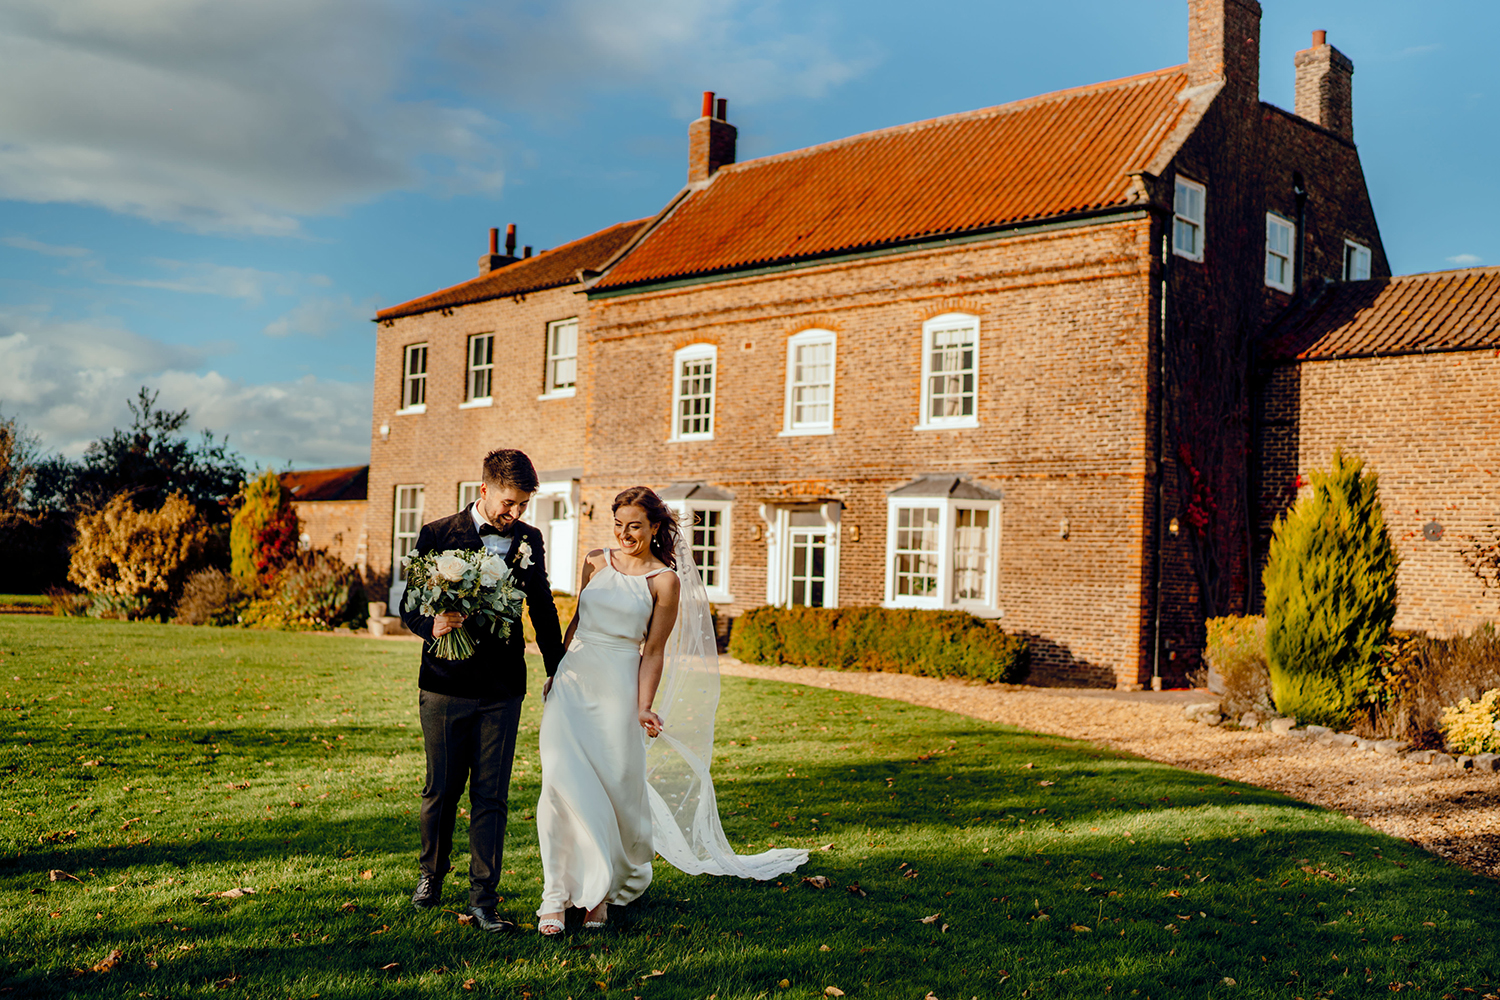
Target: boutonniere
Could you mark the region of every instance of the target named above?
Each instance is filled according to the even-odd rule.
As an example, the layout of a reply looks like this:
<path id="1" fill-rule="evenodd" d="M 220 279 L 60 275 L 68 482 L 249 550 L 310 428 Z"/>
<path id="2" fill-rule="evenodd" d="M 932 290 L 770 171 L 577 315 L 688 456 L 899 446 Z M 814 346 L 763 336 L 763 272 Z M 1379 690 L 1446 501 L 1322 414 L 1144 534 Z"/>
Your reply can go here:
<path id="1" fill-rule="evenodd" d="M 528 542 L 520 541 L 517 551 L 517 565 L 524 570 L 530 568 L 532 564 L 531 553 L 531 549 Z"/>

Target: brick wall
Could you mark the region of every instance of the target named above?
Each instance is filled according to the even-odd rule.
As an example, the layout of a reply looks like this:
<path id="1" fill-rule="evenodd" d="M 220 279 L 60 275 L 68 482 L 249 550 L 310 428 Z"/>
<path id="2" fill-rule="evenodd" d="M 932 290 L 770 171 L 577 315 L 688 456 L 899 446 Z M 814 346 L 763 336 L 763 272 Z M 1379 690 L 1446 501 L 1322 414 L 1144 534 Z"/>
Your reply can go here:
<path id="1" fill-rule="evenodd" d="M 347 564 L 365 572 L 368 560 L 367 501 L 363 500 L 343 501 L 304 501 L 294 505 L 302 530 L 313 548 L 324 548 Z"/>
<path id="2" fill-rule="evenodd" d="M 1262 452 L 1266 483 L 1263 528 L 1295 498 L 1290 487 L 1296 476 L 1329 467 L 1333 449 L 1340 446 L 1361 457 L 1380 478 L 1380 494 L 1386 521 L 1401 559 L 1396 627 L 1446 635 L 1470 630 L 1483 621 L 1500 618 L 1496 595 L 1486 597 L 1458 553 L 1465 536 L 1482 535 L 1486 526 L 1500 523 L 1500 351 L 1473 351 L 1378 358 L 1309 361 L 1273 369 L 1265 391 Z M 1422 528 L 1434 521 L 1442 527 L 1442 538 L 1429 541 Z"/>

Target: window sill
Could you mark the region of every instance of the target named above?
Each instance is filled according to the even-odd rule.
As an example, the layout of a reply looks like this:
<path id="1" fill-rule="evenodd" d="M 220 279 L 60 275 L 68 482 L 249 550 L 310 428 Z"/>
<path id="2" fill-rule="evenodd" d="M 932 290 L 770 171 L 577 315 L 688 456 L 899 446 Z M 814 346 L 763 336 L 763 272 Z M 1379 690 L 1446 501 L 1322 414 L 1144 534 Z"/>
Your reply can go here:
<path id="1" fill-rule="evenodd" d="M 906 597 L 883 601 L 883 607 L 894 609 L 909 609 L 942 610 L 943 606 L 937 598 L 927 599 Z"/>
<path id="2" fill-rule="evenodd" d="M 467 401 L 459 404 L 459 409 L 470 409 L 486 407 L 491 407 L 493 404 L 493 397 L 483 397 Z"/>
<path id="3" fill-rule="evenodd" d="M 1193 262 L 1202 263 L 1204 258 L 1201 252 L 1195 255 L 1184 252 L 1173 247 L 1173 255 Z"/>
<path id="4" fill-rule="evenodd" d="M 977 603 L 960 601 L 953 609 L 966 612 L 976 617 L 984 619 L 998 619 L 1004 617 L 1003 611 L 996 607 Z"/>
<path id="5" fill-rule="evenodd" d="M 395 411 L 395 415 L 400 416 L 422 414 L 426 412 L 426 403 L 416 405 Z"/>
<path id="6" fill-rule="evenodd" d="M 958 429 L 978 428 L 979 424 L 977 417 L 947 421 L 918 424 L 912 430 L 917 431 L 936 431 Z"/>
<path id="7" fill-rule="evenodd" d="M 819 427 L 817 428 L 796 428 L 786 429 L 778 433 L 777 437 L 829 436 L 834 433 L 833 427 Z"/>
<path id="8" fill-rule="evenodd" d="M 1265 283 L 1265 287 L 1277 291 L 1287 294 L 1291 294 L 1293 291 L 1291 285 L 1282 285 L 1273 283 L 1269 281 Z"/>
<path id="9" fill-rule="evenodd" d="M 714 436 L 711 432 L 707 434 L 685 435 L 673 437 L 668 439 L 668 443 L 683 443 L 713 441 Z"/>
<path id="10" fill-rule="evenodd" d="M 710 603 L 716 605 L 731 604 L 735 601 L 732 595 L 726 591 L 715 587 L 707 588 L 707 595 Z"/>
<path id="11" fill-rule="evenodd" d="M 537 401 L 545 401 L 569 398 L 573 398 L 576 393 L 576 388 L 571 388 L 555 390 L 542 394 L 537 397 Z"/>

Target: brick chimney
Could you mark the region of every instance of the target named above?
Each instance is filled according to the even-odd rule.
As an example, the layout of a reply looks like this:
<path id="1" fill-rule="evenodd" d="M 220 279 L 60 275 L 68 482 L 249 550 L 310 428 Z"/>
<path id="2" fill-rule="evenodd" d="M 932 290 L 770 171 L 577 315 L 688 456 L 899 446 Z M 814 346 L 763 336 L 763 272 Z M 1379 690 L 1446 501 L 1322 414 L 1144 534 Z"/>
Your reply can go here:
<path id="1" fill-rule="evenodd" d="M 516 224 L 507 224 L 505 254 L 499 253 L 498 228 L 489 228 L 489 252 L 478 259 L 479 274 L 483 275 L 517 261 L 515 254 L 516 240 Z"/>
<path id="2" fill-rule="evenodd" d="M 1261 8 L 1257 0 L 1188 0 L 1189 16 L 1189 84 L 1196 87 L 1223 78 L 1231 96 L 1248 103 L 1258 102 L 1259 53 Z"/>
<path id="3" fill-rule="evenodd" d="M 1295 54 L 1294 61 L 1296 72 L 1295 111 L 1298 116 L 1327 128 L 1349 141 L 1353 142 L 1352 103 L 1352 76 L 1354 69 L 1350 59 L 1326 42 L 1326 32 L 1322 30 L 1312 31 L 1312 46 Z"/>
<path id="4" fill-rule="evenodd" d="M 737 129 L 726 121 L 727 100 L 721 98 L 715 107 L 714 92 L 705 91 L 703 97 L 701 117 L 690 124 L 689 131 L 690 146 L 688 179 L 690 183 L 705 182 L 721 167 L 735 162 Z"/>

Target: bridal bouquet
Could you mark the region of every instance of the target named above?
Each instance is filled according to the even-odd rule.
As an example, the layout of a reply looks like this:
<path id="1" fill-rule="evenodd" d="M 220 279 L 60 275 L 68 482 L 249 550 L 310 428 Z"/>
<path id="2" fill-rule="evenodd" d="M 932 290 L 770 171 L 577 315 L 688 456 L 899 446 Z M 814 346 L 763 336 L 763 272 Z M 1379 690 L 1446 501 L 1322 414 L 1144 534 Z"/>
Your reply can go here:
<path id="1" fill-rule="evenodd" d="M 467 617 L 463 625 L 437 638 L 433 652 L 439 658 L 453 660 L 464 659 L 475 653 L 475 642 L 468 630 L 472 623 L 487 627 L 493 634 L 508 638 L 514 623 L 519 623 L 523 596 L 503 558 L 481 549 L 422 553 L 405 557 L 403 561 L 408 589 L 425 617 L 454 611 Z"/>

